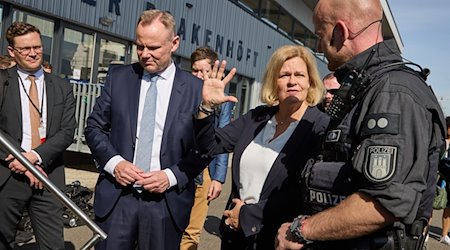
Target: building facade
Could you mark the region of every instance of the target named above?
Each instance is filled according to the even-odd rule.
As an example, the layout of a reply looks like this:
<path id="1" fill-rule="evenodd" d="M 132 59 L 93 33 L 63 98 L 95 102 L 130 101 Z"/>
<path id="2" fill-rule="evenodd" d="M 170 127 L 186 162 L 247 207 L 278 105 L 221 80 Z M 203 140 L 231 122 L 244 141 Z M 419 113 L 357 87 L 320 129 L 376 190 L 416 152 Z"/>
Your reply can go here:
<path id="1" fill-rule="evenodd" d="M 181 39 L 180 47 L 175 54 L 174 60 L 183 69 L 190 70 L 189 56 L 198 46 L 209 46 L 217 51 L 220 59 L 226 59 L 229 67 L 237 67 L 237 73 L 226 91 L 240 99 L 234 110 L 235 117 L 258 105 L 262 75 L 271 54 L 279 47 L 286 44 L 300 44 L 310 48 L 316 57 L 321 75 L 327 74 L 326 61 L 322 55 L 315 52 L 316 38 L 312 22 L 312 13 L 317 0 L 131 0 L 0 0 L 1 30 L 4 35 L 7 28 L 13 21 L 23 21 L 33 24 L 41 30 L 44 49 L 44 59 L 51 63 L 55 73 L 80 87 L 74 88 L 77 95 L 77 114 L 80 136 L 84 128 L 84 121 L 95 101 L 110 65 L 137 62 L 136 49 L 134 44 L 136 23 L 142 11 L 155 8 L 168 11 L 174 15 L 177 25 L 177 32 Z M 383 33 L 386 38 L 395 38 L 401 51 L 402 43 L 386 0 L 382 0 L 385 16 L 383 22 Z M 5 55 L 8 45 L 5 38 L 0 40 L 0 48 Z"/>

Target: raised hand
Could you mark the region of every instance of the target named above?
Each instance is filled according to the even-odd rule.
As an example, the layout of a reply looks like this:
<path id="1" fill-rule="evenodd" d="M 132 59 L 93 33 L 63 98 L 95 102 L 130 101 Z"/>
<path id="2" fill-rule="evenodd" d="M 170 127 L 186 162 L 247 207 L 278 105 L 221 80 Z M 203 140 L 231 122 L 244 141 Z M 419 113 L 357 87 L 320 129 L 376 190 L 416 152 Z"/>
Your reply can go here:
<path id="1" fill-rule="evenodd" d="M 230 72 L 225 76 L 224 75 L 226 65 L 226 61 L 224 59 L 221 63 L 217 60 L 214 64 L 214 66 L 209 75 L 204 68 L 203 70 L 204 80 L 203 91 L 202 89 L 203 104 L 208 108 L 213 108 L 223 103 L 228 101 L 233 102 L 238 102 L 237 98 L 233 96 L 228 96 L 224 94 L 225 87 L 229 83 L 236 73 L 236 69 L 232 68 Z M 219 68 L 219 63 L 221 64 Z"/>

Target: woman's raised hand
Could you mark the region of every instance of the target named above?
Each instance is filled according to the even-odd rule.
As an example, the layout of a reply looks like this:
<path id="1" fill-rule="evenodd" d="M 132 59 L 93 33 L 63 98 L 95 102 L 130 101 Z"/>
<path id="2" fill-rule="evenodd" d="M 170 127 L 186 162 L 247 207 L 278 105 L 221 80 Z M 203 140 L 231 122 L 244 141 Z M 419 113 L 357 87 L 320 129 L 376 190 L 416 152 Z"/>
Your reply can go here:
<path id="1" fill-rule="evenodd" d="M 221 63 L 217 60 L 214 64 L 212 71 L 208 74 L 205 69 L 203 69 L 204 81 L 202 93 L 203 100 L 203 104 L 211 108 L 212 108 L 225 102 L 238 102 L 237 98 L 233 96 L 228 96 L 224 94 L 225 86 L 229 83 L 236 73 L 236 69 L 232 68 L 230 72 L 225 76 L 224 75 L 226 65 L 226 61 L 224 59 Z"/>

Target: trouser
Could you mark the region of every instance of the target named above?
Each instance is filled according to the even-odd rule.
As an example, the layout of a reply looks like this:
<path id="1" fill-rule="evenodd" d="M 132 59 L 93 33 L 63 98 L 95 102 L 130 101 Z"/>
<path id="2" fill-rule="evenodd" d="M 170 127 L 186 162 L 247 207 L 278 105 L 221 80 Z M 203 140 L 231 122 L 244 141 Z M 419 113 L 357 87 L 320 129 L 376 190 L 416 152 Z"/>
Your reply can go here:
<path id="1" fill-rule="evenodd" d="M 46 189 L 40 190 L 32 189 L 29 185 L 28 179 L 23 175 L 13 174 L 0 189 L 0 216 L 1 220 L 0 227 L 0 250 L 9 249 L 13 249 L 15 245 L 15 237 L 18 223 L 21 219 L 24 208 L 27 206 L 35 236 L 40 249 L 65 249 L 64 245 L 63 224 L 62 216 L 63 208 L 61 203 L 57 201 L 53 194 Z"/>
<path id="2" fill-rule="evenodd" d="M 196 185 L 195 197 L 194 204 L 191 211 L 189 225 L 185 230 L 183 234 L 182 239 L 180 246 L 180 250 L 196 250 L 200 241 L 200 237 L 202 229 L 203 228 L 208 211 L 209 203 L 207 199 L 207 196 L 211 182 L 211 177 L 210 179 L 208 168 L 203 171 L 203 183 L 200 185 Z"/>
<path id="3" fill-rule="evenodd" d="M 124 190 L 111 212 L 106 216 L 102 218 L 96 217 L 95 219 L 98 226 L 109 236 L 104 240 L 99 242 L 95 247 L 96 250 L 178 250 L 182 233 L 176 225 L 171 216 L 163 194 L 155 194 L 145 191 L 138 193 L 135 189 L 130 187 L 126 190 Z"/>

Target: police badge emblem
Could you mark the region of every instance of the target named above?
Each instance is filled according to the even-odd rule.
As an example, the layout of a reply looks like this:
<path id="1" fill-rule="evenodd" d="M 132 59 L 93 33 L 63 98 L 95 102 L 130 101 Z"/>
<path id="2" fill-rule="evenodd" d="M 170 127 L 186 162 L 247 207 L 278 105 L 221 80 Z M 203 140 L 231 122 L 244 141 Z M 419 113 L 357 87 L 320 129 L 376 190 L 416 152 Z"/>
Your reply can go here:
<path id="1" fill-rule="evenodd" d="M 366 151 L 365 164 L 363 170 L 364 174 L 370 181 L 375 182 L 383 182 L 390 179 L 393 175 L 396 169 L 397 155 L 397 147 L 389 146 L 369 146 Z"/>
<path id="2" fill-rule="evenodd" d="M 328 142 L 338 142 L 340 137 L 341 131 L 342 130 L 330 130 L 332 131 L 328 131 L 327 134 L 325 141 Z"/>

